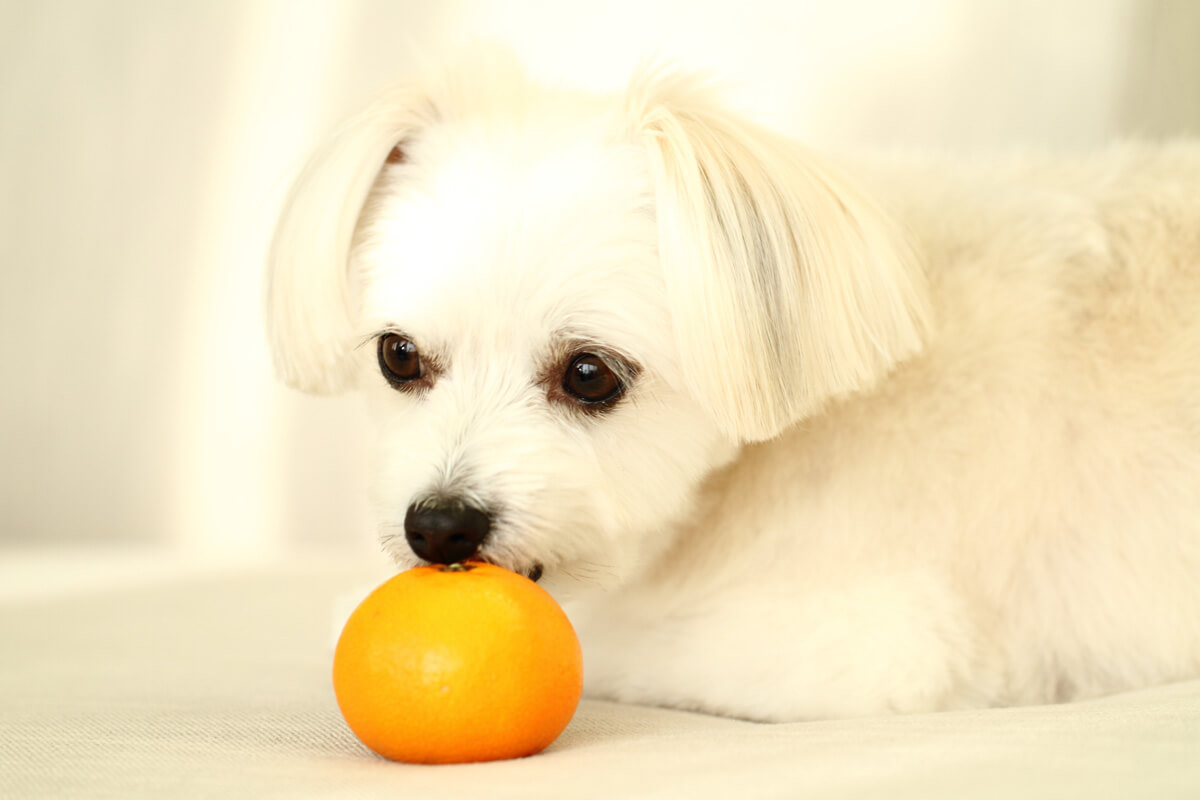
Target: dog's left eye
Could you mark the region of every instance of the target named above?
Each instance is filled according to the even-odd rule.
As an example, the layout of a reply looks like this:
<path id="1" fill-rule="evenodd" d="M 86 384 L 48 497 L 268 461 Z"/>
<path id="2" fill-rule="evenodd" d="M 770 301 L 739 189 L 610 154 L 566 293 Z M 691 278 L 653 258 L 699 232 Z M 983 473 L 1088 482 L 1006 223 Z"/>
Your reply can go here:
<path id="1" fill-rule="evenodd" d="M 423 373 L 419 351 L 412 341 L 394 333 L 389 333 L 379 337 L 378 344 L 378 360 L 381 372 L 390 383 L 398 388 L 421 378 Z"/>
<path id="2" fill-rule="evenodd" d="M 573 358 L 569 364 L 563 379 L 563 389 L 570 395 L 586 404 L 610 404 L 622 394 L 625 387 L 619 378 L 602 359 L 592 353 L 584 353 Z"/>

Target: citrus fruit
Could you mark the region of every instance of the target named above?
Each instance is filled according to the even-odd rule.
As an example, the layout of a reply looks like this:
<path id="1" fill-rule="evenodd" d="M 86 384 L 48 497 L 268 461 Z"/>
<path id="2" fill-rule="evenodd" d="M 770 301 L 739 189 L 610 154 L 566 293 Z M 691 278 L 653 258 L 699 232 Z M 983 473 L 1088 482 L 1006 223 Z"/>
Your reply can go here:
<path id="1" fill-rule="evenodd" d="M 530 579 L 489 563 L 468 562 L 460 564 L 419 566 L 396 575 L 374 590 L 351 614 L 339 638 L 333 662 L 333 683 L 338 705 L 351 730 L 370 748 L 388 759 L 416 763 L 454 763 L 516 758 L 540 752 L 562 732 L 575 712 L 582 692 L 582 657 L 579 642 L 565 614 L 549 594 Z"/>

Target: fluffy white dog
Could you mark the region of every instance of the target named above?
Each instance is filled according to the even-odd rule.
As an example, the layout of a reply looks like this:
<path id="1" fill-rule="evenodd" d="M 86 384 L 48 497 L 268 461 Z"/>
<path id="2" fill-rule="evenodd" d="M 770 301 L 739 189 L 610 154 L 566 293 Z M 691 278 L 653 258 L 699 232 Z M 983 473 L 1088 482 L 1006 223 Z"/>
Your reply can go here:
<path id="1" fill-rule="evenodd" d="M 831 164 L 787 139 L 725 112 L 701 81 L 648 69 L 619 97 L 536 87 L 505 59 L 487 58 L 385 95 L 340 130 L 303 171 L 286 205 L 269 264 L 269 330 L 281 375 L 311 393 L 363 389 L 376 421 L 373 493 L 382 541 L 400 566 L 478 556 L 538 578 L 567 605 L 583 640 L 590 694 L 770 721 L 1066 700 L 1200 675 L 1200 145 L 1126 148 L 1072 161 L 1027 161 L 995 167 L 912 162 Z"/>

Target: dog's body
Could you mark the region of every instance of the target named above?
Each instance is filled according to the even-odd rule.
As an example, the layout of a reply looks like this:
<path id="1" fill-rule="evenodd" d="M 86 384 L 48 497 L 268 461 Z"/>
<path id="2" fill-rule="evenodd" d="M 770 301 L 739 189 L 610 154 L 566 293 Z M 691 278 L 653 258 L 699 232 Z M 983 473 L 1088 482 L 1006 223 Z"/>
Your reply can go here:
<path id="1" fill-rule="evenodd" d="M 1200 674 L 1200 145 L 1124 148 L 1073 163 L 1029 162 L 993 169 L 930 163 L 845 164 L 836 172 L 793 144 L 724 113 L 691 82 L 649 76 L 618 100 L 538 90 L 506 65 L 463 68 L 451 82 L 389 96 L 348 126 L 299 181 L 276 240 L 270 287 L 271 330 L 281 370 L 291 383 L 316 392 L 363 386 L 378 422 L 375 498 L 383 538 L 401 565 L 416 563 L 412 511 L 444 497 L 488 513 L 479 556 L 538 574 L 568 605 L 584 644 L 587 681 L 593 695 L 774 720 L 1066 700 Z M 602 403 L 574 395 L 571 373 L 580 357 L 602 363 L 619 389 Z M 384 341 L 413 348 L 410 378 L 385 366 Z"/>
<path id="2" fill-rule="evenodd" d="M 888 177 L 896 210 L 914 232 L 928 271 L 935 324 L 923 352 L 900 366 L 873 391 L 848 399 L 765 443 L 749 446 L 708 480 L 674 547 L 636 586 L 580 615 L 591 685 L 605 695 L 774 720 L 1068 700 L 1200 674 L 1200 148 L 1191 145 L 1157 150 L 1124 149 L 1069 166 L 1041 164 L 947 178 L 945 165 L 909 165 Z"/>

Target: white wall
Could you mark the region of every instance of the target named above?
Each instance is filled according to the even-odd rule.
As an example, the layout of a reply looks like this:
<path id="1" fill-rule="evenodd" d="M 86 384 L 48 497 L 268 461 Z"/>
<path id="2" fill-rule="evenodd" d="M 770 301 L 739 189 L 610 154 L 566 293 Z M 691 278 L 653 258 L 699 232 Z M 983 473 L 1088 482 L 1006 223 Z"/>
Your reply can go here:
<path id="1" fill-rule="evenodd" d="M 749 112 L 819 144 L 994 149 L 1031 146 L 1074 149 L 1132 133 L 1169 134 L 1200 129 L 1200 3 L 1122 0 L 769 2 L 432 2 L 361 0 L 335 2 L 131 0 L 0 3 L 0 266 L 6 279 L 0 294 L 0 544 L 159 542 L 198 552 L 228 556 L 273 553 L 294 544 L 370 547 L 362 488 L 365 437 L 354 400 L 294 396 L 271 381 L 259 317 L 261 261 L 285 177 L 321 133 L 411 66 L 416 47 L 430 53 L 477 35 L 511 41 L 541 76 L 598 87 L 617 87 L 640 57 L 653 52 L 726 76 L 741 86 L 737 99 Z"/>

